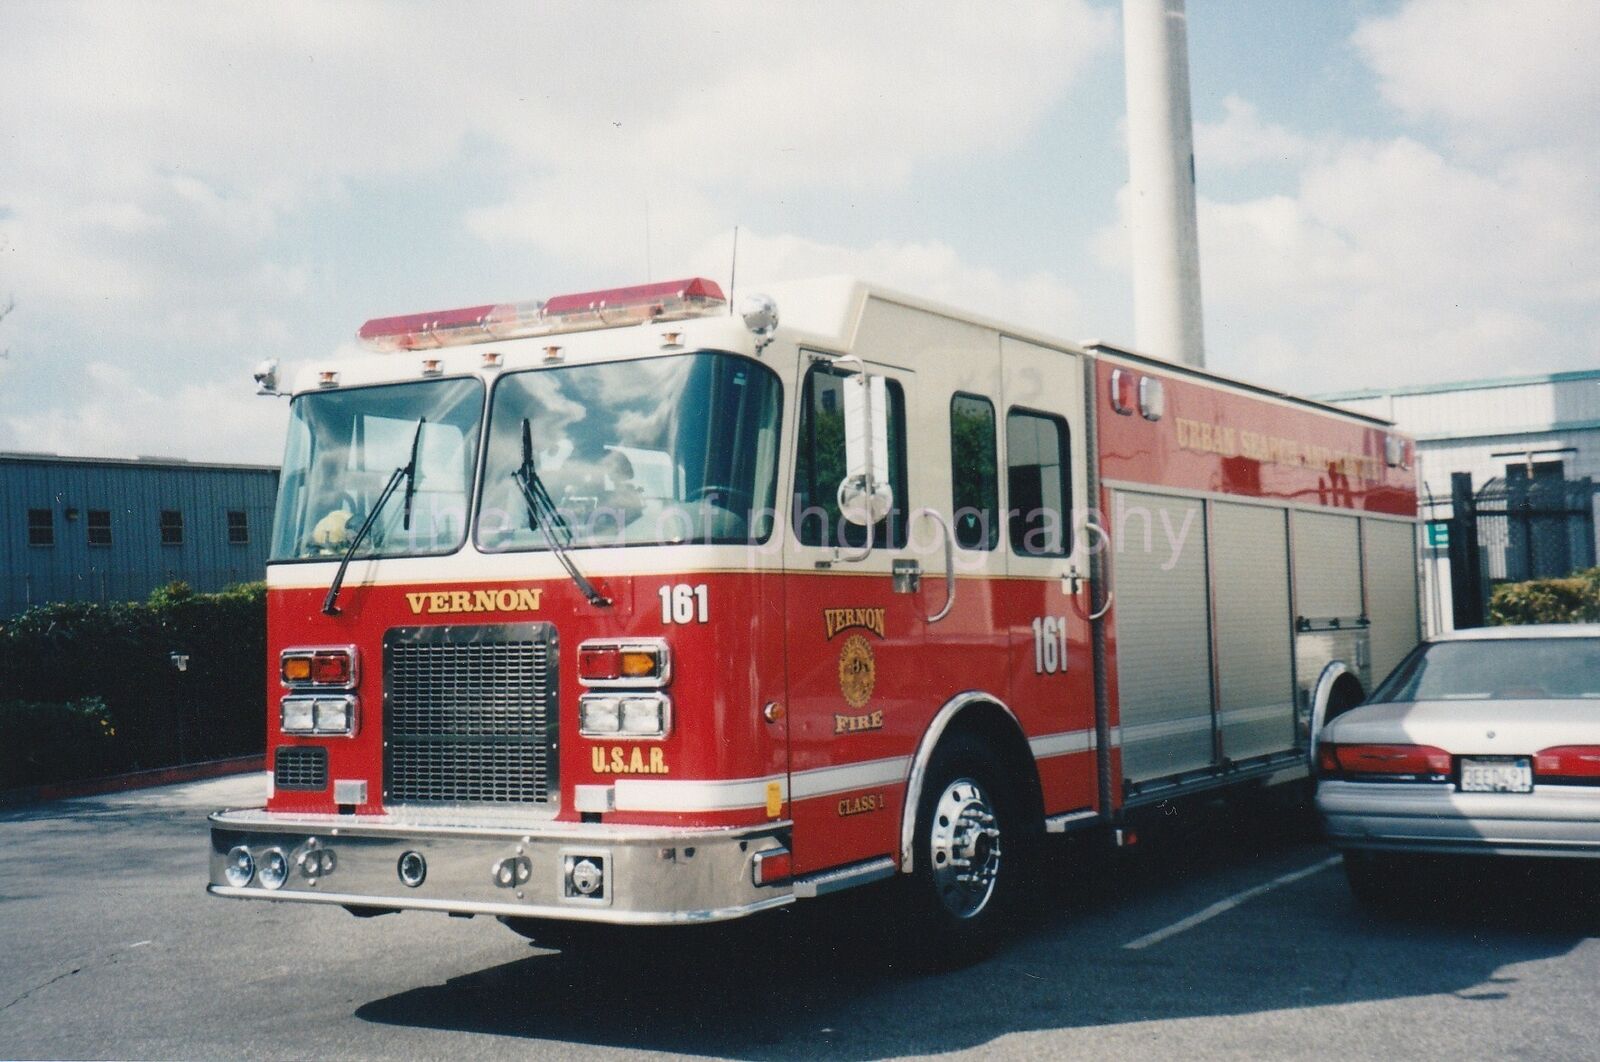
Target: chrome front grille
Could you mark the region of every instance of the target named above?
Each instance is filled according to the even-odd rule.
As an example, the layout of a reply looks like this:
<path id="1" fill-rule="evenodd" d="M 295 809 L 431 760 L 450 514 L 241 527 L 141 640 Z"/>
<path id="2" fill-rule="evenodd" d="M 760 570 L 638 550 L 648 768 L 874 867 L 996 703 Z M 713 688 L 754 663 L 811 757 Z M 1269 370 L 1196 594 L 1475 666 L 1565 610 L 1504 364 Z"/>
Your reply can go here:
<path id="1" fill-rule="evenodd" d="M 541 623 L 464 627 L 419 627 L 390 629 L 384 642 L 386 772 L 385 797 L 387 803 L 485 803 L 554 806 L 557 797 L 556 744 L 557 721 L 556 634 L 552 624 Z"/>
<path id="2" fill-rule="evenodd" d="M 280 746 L 274 754 L 274 785 L 276 789 L 302 791 L 321 791 L 327 788 L 328 772 L 327 748 L 315 746 Z"/>

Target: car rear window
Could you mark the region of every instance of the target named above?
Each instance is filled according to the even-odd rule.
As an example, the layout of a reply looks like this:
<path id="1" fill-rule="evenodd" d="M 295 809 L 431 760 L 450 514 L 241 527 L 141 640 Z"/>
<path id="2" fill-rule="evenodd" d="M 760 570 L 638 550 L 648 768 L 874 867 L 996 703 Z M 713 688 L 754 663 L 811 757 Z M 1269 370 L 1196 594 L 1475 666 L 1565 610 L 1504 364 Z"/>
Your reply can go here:
<path id="1" fill-rule="evenodd" d="M 1437 700 L 1600 699 L 1600 638 L 1510 638 L 1424 644 L 1413 651 L 1375 691 L 1368 703 Z"/>

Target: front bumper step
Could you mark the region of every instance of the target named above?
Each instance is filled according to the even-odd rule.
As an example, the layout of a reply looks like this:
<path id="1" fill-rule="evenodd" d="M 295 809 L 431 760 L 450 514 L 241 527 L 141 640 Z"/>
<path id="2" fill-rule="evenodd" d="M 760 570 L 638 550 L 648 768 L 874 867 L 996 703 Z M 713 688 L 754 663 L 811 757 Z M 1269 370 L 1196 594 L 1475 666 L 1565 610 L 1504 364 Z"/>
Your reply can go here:
<path id="1" fill-rule="evenodd" d="M 793 902 L 790 884 L 755 885 L 752 866 L 757 853 L 783 848 L 790 824 L 786 820 L 748 828 L 692 829 L 541 822 L 537 827 L 405 821 L 388 816 L 374 822 L 339 815 L 286 815 L 257 810 L 219 812 L 211 816 L 210 894 L 236 898 L 627 924 L 675 924 L 727 920 Z M 288 879 L 276 890 L 263 885 L 259 868 L 273 848 L 285 855 Z M 243 885 L 229 882 L 230 852 L 239 846 L 250 852 L 257 872 Z M 402 879 L 399 866 L 405 857 L 412 879 L 420 856 L 426 871 L 414 886 Z"/>

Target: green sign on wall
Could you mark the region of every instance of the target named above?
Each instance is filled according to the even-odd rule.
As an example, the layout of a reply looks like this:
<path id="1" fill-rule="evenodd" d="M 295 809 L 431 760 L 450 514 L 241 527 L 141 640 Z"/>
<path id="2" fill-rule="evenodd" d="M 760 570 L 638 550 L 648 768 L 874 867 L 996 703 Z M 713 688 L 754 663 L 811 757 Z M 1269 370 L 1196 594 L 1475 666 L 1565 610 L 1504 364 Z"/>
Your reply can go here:
<path id="1" fill-rule="evenodd" d="M 1427 533 L 1427 544 L 1430 548 L 1445 549 L 1449 546 L 1449 522 L 1438 521 L 1440 522 L 1430 522 L 1426 525 Z"/>

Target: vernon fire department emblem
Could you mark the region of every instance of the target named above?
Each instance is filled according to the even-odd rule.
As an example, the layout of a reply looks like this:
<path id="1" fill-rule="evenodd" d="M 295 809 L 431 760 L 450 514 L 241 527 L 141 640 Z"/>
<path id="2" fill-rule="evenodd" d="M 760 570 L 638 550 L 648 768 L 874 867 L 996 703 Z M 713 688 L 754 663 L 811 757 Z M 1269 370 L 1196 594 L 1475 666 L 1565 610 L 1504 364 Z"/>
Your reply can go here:
<path id="1" fill-rule="evenodd" d="M 854 709 L 860 709 L 869 702 L 875 685 L 875 661 L 871 645 L 863 635 L 856 634 L 848 637 L 842 645 L 839 660 L 839 678 L 841 694 L 848 705 Z"/>

